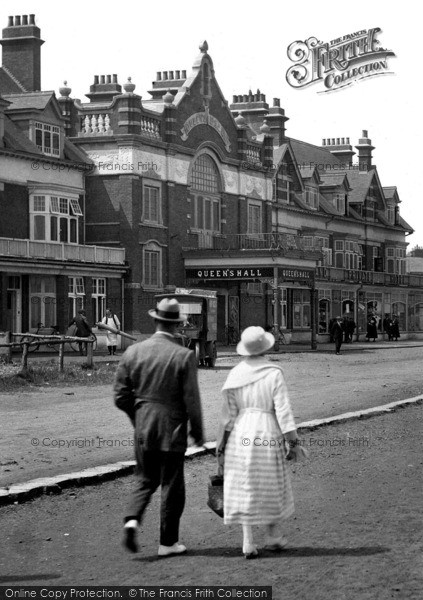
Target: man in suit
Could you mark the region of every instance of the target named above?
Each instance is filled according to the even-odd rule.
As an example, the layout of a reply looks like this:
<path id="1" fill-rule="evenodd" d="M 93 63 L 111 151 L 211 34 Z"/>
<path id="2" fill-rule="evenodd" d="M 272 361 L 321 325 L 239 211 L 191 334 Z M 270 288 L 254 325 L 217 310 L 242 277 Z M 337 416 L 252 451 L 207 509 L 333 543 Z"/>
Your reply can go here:
<path id="1" fill-rule="evenodd" d="M 122 357 L 118 367 L 114 387 L 114 400 L 117 407 L 127 413 L 135 428 L 136 483 L 126 512 L 123 544 L 129 551 L 137 552 L 137 532 L 144 512 L 155 490 L 161 485 L 160 542 L 158 556 L 169 556 L 185 553 L 187 548 L 179 542 L 179 523 L 185 504 L 184 457 L 187 446 L 188 422 L 190 423 L 190 434 L 197 446 L 203 444 L 202 412 L 197 377 L 197 366 L 194 353 L 178 344 L 174 336 L 178 324 L 185 319 L 180 317 L 179 304 L 176 299 L 165 298 L 148 314 L 155 320 L 156 332 L 152 337 L 127 349 Z"/>
<path id="2" fill-rule="evenodd" d="M 331 336 L 335 343 L 335 350 L 337 355 L 339 355 L 343 339 L 345 326 L 344 326 L 342 317 L 338 316 L 335 320 L 332 325 L 331 332 Z"/>

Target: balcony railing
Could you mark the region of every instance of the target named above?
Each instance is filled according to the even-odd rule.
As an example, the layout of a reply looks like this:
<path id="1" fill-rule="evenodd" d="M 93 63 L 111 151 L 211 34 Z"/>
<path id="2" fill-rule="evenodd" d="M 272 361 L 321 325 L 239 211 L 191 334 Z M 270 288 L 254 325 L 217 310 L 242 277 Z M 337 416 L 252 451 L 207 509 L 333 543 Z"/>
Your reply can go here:
<path id="1" fill-rule="evenodd" d="M 46 259 L 62 261 L 68 261 L 89 262 L 105 264 L 125 264 L 125 249 L 121 248 L 60 243 L 35 241 L 24 239 L 0 238 L 0 256 L 4 256 L 25 258 Z"/>
<path id="2" fill-rule="evenodd" d="M 191 232 L 188 236 L 188 245 L 183 249 L 188 250 L 202 250 L 206 249 L 213 250 L 243 250 L 282 251 L 286 252 L 293 251 L 304 251 L 320 252 L 322 247 L 321 244 L 310 245 L 309 241 L 303 237 L 284 233 L 242 234 L 232 234 L 224 235 L 205 232 Z"/>
<path id="3" fill-rule="evenodd" d="M 316 279 L 339 282 L 358 283 L 377 285 L 413 287 L 423 287 L 423 276 L 407 274 L 395 274 L 380 272 L 356 270 L 344 269 L 329 267 L 316 267 Z"/>

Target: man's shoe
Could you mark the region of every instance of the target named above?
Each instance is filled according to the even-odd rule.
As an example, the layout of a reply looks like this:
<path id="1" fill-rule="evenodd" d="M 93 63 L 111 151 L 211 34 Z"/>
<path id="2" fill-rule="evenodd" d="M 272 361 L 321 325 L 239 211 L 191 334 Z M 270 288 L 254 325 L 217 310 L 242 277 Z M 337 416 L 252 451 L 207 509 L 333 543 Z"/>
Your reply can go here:
<path id="1" fill-rule="evenodd" d="M 177 542 L 171 546 L 159 545 L 158 554 L 159 557 L 163 557 L 182 554 L 186 553 L 187 549 L 183 544 L 179 544 L 179 542 Z"/>
<path id="2" fill-rule="evenodd" d="M 124 529 L 123 546 L 129 551 L 133 553 L 138 552 L 138 547 L 136 539 L 137 535 L 138 525 L 137 521 L 131 520 L 125 524 Z"/>

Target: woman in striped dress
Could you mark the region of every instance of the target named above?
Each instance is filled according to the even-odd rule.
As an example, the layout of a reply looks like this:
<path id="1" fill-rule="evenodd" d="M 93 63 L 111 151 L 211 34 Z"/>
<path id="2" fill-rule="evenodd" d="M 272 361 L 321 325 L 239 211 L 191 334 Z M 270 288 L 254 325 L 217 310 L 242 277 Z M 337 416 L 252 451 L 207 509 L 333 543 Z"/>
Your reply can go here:
<path id="1" fill-rule="evenodd" d="M 280 521 L 292 515 L 294 507 L 290 478 L 286 461 L 305 453 L 299 444 L 286 386 L 281 368 L 268 361 L 263 355 L 274 345 L 274 336 L 259 327 L 249 327 L 243 333 L 236 352 L 246 358 L 231 371 L 223 387 L 224 396 L 221 423 L 222 432 L 217 445 L 218 464 L 224 471 L 224 524 L 241 524 L 243 532 L 243 552 L 246 558 L 258 557 L 258 549 L 253 539 L 253 526 L 262 525 L 266 528 L 265 549 L 280 551 L 288 542 L 279 534 Z"/>

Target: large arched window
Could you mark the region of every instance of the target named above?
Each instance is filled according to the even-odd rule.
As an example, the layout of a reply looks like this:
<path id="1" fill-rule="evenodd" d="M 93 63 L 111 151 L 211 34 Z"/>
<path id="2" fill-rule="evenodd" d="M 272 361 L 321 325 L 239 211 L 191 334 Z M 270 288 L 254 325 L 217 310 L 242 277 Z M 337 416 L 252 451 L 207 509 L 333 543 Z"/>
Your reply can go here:
<path id="1" fill-rule="evenodd" d="M 192 167 L 189 185 L 191 192 L 193 208 L 192 213 L 192 227 L 197 230 L 212 233 L 220 232 L 221 209 L 220 194 L 220 176 L 216 165 L 212 158 L 207 154 L 201 154 L 195 161 Z"/>

